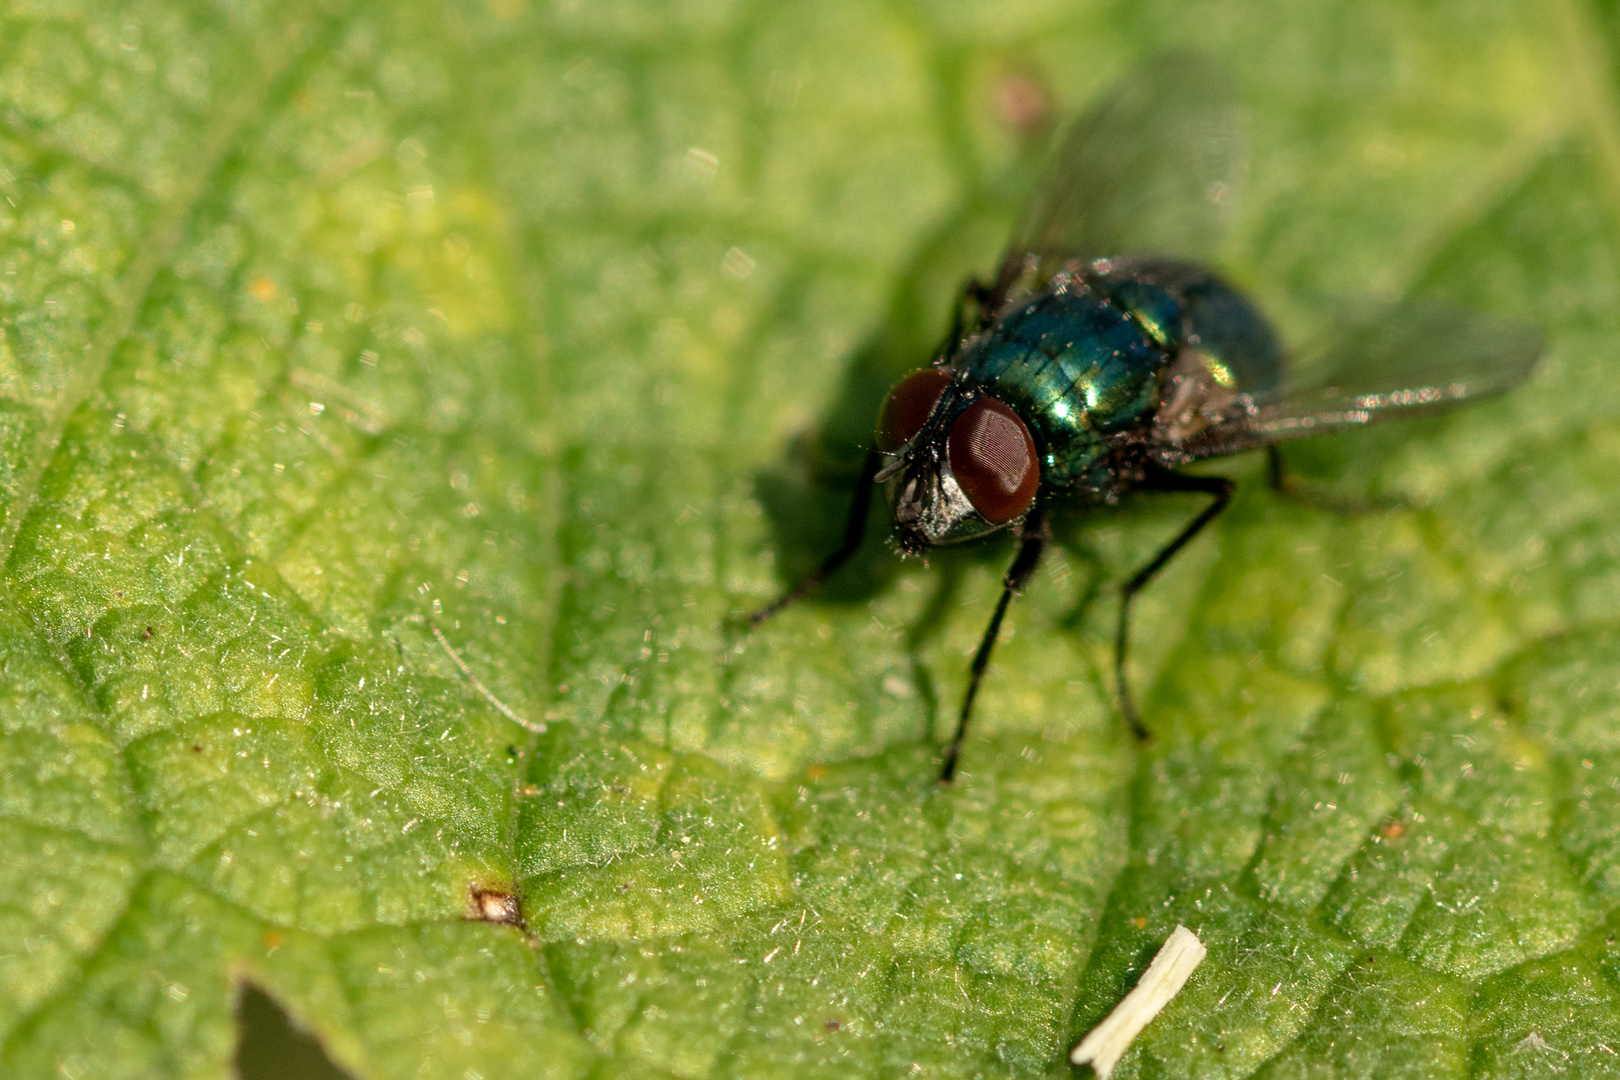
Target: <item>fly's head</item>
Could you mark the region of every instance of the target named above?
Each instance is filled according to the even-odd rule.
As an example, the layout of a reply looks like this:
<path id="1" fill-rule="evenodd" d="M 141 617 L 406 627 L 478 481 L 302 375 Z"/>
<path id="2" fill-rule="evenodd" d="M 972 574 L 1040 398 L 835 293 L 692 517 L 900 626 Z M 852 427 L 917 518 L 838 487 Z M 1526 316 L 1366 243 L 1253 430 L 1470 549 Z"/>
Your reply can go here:
<path id="1" fill-rule="evenodd" d="M 1023 517 L 1034 500 L 1040 481 L 1038 450 L 1027 426 L 1012 408 L 957 379 L 949 368 L 931 368 L 911 373 L 892 389 L 880 411 L 876 434 L 877 446 L 887 460 L 877 479 L 887 482 L 898 544 L 904 553 L 917 554 L 931 546 L 969 539 L 999 529 Z"/>

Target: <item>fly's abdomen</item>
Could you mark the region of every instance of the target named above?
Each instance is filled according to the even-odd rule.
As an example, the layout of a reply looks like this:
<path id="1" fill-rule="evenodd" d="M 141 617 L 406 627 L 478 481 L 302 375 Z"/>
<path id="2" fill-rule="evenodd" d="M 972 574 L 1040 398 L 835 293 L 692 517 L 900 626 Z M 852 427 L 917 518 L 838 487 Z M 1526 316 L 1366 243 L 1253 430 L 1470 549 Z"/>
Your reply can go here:
<path id="1" fill-rule="evenodd" d="M 1220 368 L 1224 386 L 1259 396 L 1275 390 L 1281 381 L 1282 349 L 1269 323 L 1248 298 L 1204 266 L 1169 260 L 1127 260 L 1112 264 L 1107 271 L 1088 278 L 1090 285 L 1115 305 L 1131 313 L 1152 339 L 1172 352 L 1192 345 Z"/>
<path id="2" fill-rule="evenodd" d="M 990 332 L 972 345 L 962 356 L 963 373 L 1017 411 L 1032 431 L 1042 456 L 1043 482 L 1060 486 L 1105 487 L 1107 436 L 1139 423 L 1156 409 L 1160 393 L 1159 374 L 1168 356 L 1129 316 L 1085 289 L 1052 291 L 1001 317 Z"/>

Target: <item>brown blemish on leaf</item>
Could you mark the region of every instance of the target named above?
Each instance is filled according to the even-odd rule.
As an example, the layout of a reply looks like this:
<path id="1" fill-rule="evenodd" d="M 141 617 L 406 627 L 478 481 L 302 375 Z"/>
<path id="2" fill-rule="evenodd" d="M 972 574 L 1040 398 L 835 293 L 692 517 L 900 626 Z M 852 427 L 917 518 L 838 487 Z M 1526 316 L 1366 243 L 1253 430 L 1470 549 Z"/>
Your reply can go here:
<path id="1" fill-rule="evenodd" d="M 469 920 L 524 927 L 519 896 L 501 889 L 473 886 L 469 891 Z"/>
<path id="2" fill-rule="evenodd" d="M 1384 824 L 1379 830 L 1382 837 L 1387 840 L 1394 840 L 1399 838 L 1405 834 L 1406 827 L 1402 822 L 1396 821 L 1391 821 Z"/>

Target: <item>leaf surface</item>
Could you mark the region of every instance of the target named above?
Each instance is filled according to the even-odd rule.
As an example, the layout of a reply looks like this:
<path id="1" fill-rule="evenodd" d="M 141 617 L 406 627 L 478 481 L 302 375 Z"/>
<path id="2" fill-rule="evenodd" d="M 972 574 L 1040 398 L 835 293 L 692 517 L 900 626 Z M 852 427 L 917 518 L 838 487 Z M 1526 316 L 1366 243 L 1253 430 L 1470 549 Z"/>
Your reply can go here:
<path id="1" fill-rule="evenodd" d="M 1067 1048 L 1119 1000 L 1178 921 L 1209 945 L 1203 968 L 1122 1061 L 1122 1077 L 1620 1076 L 1620 501 L 1620 384 L 1612 377 L 1620 271 L 1620 109 L 1612 12 L 1600 3 L 1399 5 L 839 3 L 832 5 L 137 3 L 40 2 L 11 5 L 0 43 L 0 1071 L 20 1077 L 222 1077 L 232 1070 L 241 986 L 260 987 L 355 1077 L 1064 1075 Z M 1349 301 L 1427 295 L 1543 326 L 1550 353 L 1521 391 L 1453 416 L 1300 444 L 1290 461 L 1327 490 L 1399 505 L 1346 516 L 1277 499 L 1252 456 L 1222 464 L 1241 484 L 1233 510 L 1143 597 L 1132 667 L 1156 740 L 1136 748 L 1110 702 L 1112 590 L 1195 510 L 1180 496 L 1079 516 L 1010 618 L 954 788 L 937 788 L 938 752 L 1010 548 L 992 545 L 903 566 L 875 544 L 820 597 L 745 635 L 733 623 L 830 548 L 878 400 L 895 375 L 928 360 L 959 280 L 992 269 L 1054 118 L 1077 110 L 1145 54 L 1196 47 L 1230 66 L 1250 115 L 1252 163 L 1221 263 L 1302 343 Z"/>

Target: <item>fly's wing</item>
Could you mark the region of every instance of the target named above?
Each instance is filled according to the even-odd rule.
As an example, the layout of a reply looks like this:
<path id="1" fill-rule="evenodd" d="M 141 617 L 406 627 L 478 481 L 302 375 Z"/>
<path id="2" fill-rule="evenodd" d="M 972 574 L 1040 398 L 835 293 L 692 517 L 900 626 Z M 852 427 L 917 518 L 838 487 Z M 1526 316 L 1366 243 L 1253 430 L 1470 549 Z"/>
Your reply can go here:
<path id="1" fill-rule="evenodd" d="M 1020 277 L 1032 274 L 1047 277 L 1072 259 L 1172 254 L 1181 259 L 1208 260 L 1218 246 L 1239 187 L 1245 161 L 1240 111 L 1228 76 L 1220 66 L 1201 55 L 1179 52 L 1160 55 L 1141 64 L 1065 132 L 1029 199 L 1014 235 L 989 309 L 994 311 Z M 1032 254 L 1039 266 L 1026 266 Z"/>
<path id="2" fill-rule="evenodd" d="M 1534 328 L 1426 301 L 1402 301 L 1375 318 L 1348 328 L 1315 354 L 1289 366 L 1281 386 L 1271 391 L 1239 394 L 1221 406 L 1221 417 L 1174 448 L 1184 460 L 1240 451 L 1262 445 L 1375 423 L 1440 413 L 1464 402 L 1509 390 L 1529 376 L 1542 351 L 1542 336 Z"/>

